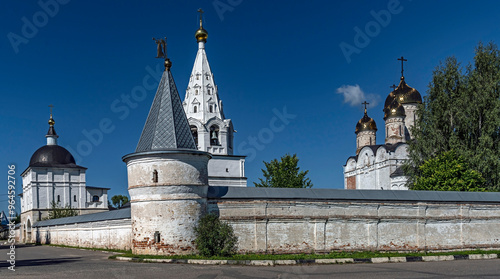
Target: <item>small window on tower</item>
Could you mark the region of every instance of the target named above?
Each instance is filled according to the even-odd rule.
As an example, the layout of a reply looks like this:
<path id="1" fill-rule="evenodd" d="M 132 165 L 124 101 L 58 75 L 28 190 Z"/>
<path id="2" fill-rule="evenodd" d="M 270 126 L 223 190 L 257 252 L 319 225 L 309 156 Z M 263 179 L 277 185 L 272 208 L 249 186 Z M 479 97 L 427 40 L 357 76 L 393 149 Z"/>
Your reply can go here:
<path id="1" fill-rule="evenodd" d="M 206 79 L 207 80 L 209 80 L 209 76 L 207 74 Z"/>
<path id="2" fill-rule="evenodd" d="M 198 95 L 198 89 L 195 90 L 195 95 Z"/>
<path id="3" fill-rule="evenodd" d="M 212 113 L 213 113 L 213 105 L 209 105 L 209 112 Z"/>
<path id="4" fill-rule="evenodd" d="M 75 194 L 74 197 L 74 202 L 77 202 L 77 198 Z"/>
<path id="5" fill-rule="evenodd" d="M 60 200 L 60 195 L 57 195 L 57 201 L 59 204 Z"/>
<path id="6" fill-rule="evenodd" d="M 158 181 L 158 171 L 156 170 L 154 170 L 152 175 L 152 179 L 153 183 L 157 183 Z"/>
<path id="7" fill-rule="evenodd" d="M 197 114 L 197 106 L 194 106 L 193 110 L 195 114 L 196 112 Z"/>
<path id="8" fill-rule="evenodd" d="M 208 95 L 212 94 L 211 93 L 210 89 L 207 89 L 207 90 Z"/>

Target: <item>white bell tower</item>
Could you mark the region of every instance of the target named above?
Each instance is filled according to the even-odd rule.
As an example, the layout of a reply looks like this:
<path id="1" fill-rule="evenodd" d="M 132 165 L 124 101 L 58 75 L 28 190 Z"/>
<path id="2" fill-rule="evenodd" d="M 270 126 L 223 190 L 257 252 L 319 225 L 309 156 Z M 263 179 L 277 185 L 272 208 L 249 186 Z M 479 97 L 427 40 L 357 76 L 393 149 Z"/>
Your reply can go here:
<path id="1" fill-rule="evenodd" d="M 217 86 L 214 81 L 214 76 L 210 68 L 205 49 L 205 45 L 208 35 L 207 31 L 202 27 L 202 15 L 203 11 L 199 9 L 200 15 L 200 26 L 195 34 L 198 44 L 198 50 L 186 92 L 185 98 L 183 104 L 184 109 L 190 125 L 191 130 L 197 146 L 199 150 L 221 155 L 233 155 L 233 126 L 230 119 L 225 119 L 223 111 L 222 102 L 219 98 Z"/>

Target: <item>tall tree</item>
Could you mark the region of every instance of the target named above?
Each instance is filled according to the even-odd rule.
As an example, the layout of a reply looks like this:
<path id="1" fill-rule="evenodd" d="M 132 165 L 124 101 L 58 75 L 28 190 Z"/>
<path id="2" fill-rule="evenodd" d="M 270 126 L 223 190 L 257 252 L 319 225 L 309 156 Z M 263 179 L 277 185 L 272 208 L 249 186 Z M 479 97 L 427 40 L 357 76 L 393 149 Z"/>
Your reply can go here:
<path id="1" fill-rule="evenodd" d="M 463 156 L 457 156 L 455 151 L 451 150 L 438 154 L 437 156 L 426 161 L 419 168 L 422 174 L 418 177 L 413 185 L 413 190 L 424 190 L 447 191 L 486 191 L 483 187 L 485 180 L 478 171 L 470 169 Z"/>
<path id="2" fill-rule="evenodd" d="M 308 170 L 304 171 L 300 171 L 298 164 L 299 159 L 296 154 L 292 155 L 286 154 L 278 160 L 274 158 L 270 163 L 264 162 L 266 169 L 262 169 L 264 179 L 260 178 L 259 177 L 260 183 L 253 183 L 257 187 L 264 187 L 287 188 L 311 188 L 313 185 L 310 179 L 306 177 Z"/>
<path id="3" fill-rule="evenodd" d="M 463 157 L 470 169 L 479 171 L 485 179 L 485 188 L 491 191 L 500 191 L 500 54 L 496 45 L 492 43 L 485 45 L 481 43 L 475 48 L 474 64 L 468 65 L 464 71 L 459 62 L 453 57 L 448 58 L 435 69 L 427 95 L 417 111 L 418 119 L 413 130 L 415 137 L 414 141 L 409 142 L 409 153 L 410 159 L 405 166 L 405 170 L 410 178 L 408 187 L 412 188 L 417 179 L 423 175 L 419 167 L 426 161 L 446 151 L 455 150 L 457 156 Z"/>

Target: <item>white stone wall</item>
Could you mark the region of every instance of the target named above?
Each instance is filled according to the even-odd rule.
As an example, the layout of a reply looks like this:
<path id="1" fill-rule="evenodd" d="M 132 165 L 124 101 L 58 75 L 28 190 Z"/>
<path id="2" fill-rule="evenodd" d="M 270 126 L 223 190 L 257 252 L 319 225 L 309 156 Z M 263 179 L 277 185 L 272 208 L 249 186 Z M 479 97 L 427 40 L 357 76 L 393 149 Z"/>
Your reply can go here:
<path id="1" fill-rule="evenodd" d="M 401 144 L 393 151 L 388 151 L 384 146 L 380 146 L 377 148 L 375 154 L 371 147 L 365 147 L 361 149 L 357 158 L 353 157 L 349 158 L 344 168 L 344 188 L 348 190 L 348 180 L 350 176 L 355 178 L 356 189 L 392 190 L 391 188 L 397 183 L 398 188 L 402 190 L 408 188 L 404 187 L 398 187 L 406 182 L 406 178 L 396 179 L 391 179 L 390 175 L 408 159 L 407 144 Z"/>
<path id="2" fill-rule="evenodd" d="M 408 202 L 377 202 L 309 200 L 305 201 L 295 200 L 244 201 L 226 200 L 209 200 L 208 211 L 220 214 L 221 219 L 230 223 L 239 239 L 239 252 L 276 253 L 293 253 L 328 252 L 334 250 L 376 250 L 397 251 L 500 248 L 500 204 L 475 204 Z"/>
<path id="3" fill-rule="evenodd" d="M 400 142 L 404 142 L 406 141 L 405 132 L 405 126 L 404 117 L 391 117 L 385 120 L 385 130 L 386 134 L 385 143 L 388 144 L 395 144 Z"/>
<path id="4" fill-rule="evenodd" d="M 374 130 L 366 130 L 368 131 L 363 131 L 359 132 L 356 136 L 356 143 L 357 145 L 356 154 L 359 154 L 359 152 L 364 146 L 375 145 L 376 143 L 376 131 Z"/>
<path id="5" fill-rule="evenodd" d="M 117 220 L 111 220 L 94 222 L 71 224 L 37 228 L 33 228 L 35 240 L 39 243 L 46 244 L 55 244 L 72 246 L 97 248 L 131 250 L 131 219 L 119 219 Z"/>
<path id="6" fill-rule="evenodd" d="M 412 104 L 403 104 L 406 116 L 405 119 L 405 129 L 406 139 L 407 141 L 414 138 L 412 135 L 410 127 L 414 126 L 417 119 L 416 111 L 418 107 L 418 104 L 414 103 L 410 103 Z"/>
<path id="7" fill-rule="evenodd" d="M 208 163 L 208 173 L 209 185 L 214 186 L 226 186 L 247 187 L 247 180 L 245 176 L 244 168 L 245 158 L 242 156 L 213 156 Z"/>

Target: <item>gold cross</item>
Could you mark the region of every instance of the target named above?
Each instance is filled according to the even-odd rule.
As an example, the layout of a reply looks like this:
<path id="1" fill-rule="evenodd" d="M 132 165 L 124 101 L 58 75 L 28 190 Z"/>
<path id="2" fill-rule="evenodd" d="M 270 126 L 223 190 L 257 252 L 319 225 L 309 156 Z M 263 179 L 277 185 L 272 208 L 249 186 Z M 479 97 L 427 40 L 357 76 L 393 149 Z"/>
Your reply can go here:
<path id="1" fill-rule="evenodd" d="M 365 108 L 364 109 L 365 115 L 367 112 L 367 105 L 370 104 L 365 101 L 361 104 L 364 105 Z"/>
<path id="2" fill-rule="evenodd" d="M 52 110 L 54 106 L 51 104 L 49 105 L 50 109 L 50 116 L 52 119 Z"/>

